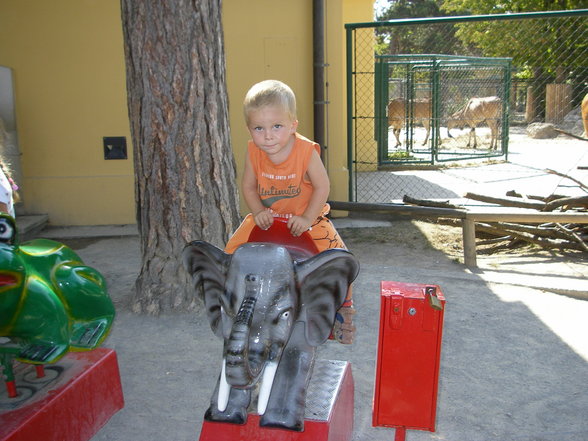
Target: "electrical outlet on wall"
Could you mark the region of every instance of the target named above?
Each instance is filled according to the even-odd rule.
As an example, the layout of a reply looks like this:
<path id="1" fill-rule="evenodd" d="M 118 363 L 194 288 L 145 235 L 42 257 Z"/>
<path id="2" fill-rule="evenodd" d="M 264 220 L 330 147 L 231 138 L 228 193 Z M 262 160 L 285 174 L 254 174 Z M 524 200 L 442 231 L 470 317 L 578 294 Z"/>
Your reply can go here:
<path id="1" fill-rule="evenodd" d="M 119 159 L 127 159 L 127 152 L 126 137 L 103 137 L 104 155 L 104 160 Z"/>

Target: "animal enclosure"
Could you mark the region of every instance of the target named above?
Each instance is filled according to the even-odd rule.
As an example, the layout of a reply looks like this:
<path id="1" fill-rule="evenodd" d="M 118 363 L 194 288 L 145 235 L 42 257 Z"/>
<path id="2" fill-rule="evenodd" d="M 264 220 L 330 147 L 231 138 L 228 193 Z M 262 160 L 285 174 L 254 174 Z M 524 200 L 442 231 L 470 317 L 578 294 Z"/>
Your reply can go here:
<path id="1" fill-rule="evenodd" d="M 347 125 L 349 184 L 349 200 L 356 202 L 388 202 L 402 198 L 402 192 L 410 188 L 422 198 L 444 198 L 447 192 L 423 179 L 408 176 L 401 172 L 414 167 L 434 167 L 471 162 L 508 160 L 508 153 L 522 137 L 512 135 L 512 131 L 523 132 L 533 123 L 550 123 L 560 130 L 578 136 L 583 132 L 579 106 L 588 88 L 588 10 L 392 20 L 385 22 L 346 24 L 347 58 L 348 118 Z"/>
<path id="2" fill-rule="evenodd" d="M 376 57 L 375 72 L 375 123 L 378 148 L 378 165 L 409 163 L 430 163 L 486 157 L 507 155 L 509 98 L 511 71 L 511 60 L 507 58 L 494 58 L 435 55 L 395 55 Z M 448 128 L 465 130 L 453 138 Z"/>

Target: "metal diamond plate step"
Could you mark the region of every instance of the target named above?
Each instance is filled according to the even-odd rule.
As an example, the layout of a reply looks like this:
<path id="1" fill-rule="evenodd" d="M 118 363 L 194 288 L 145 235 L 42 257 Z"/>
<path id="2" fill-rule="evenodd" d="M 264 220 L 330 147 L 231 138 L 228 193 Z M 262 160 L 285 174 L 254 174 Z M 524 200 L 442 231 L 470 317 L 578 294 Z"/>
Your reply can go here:
<path id="1" fill-rule="evenodd" d="M 345 373 L 346 361 L 328 360 L 316 360 L 311 378 L 309 384 L 306 400 L 305 419 L 323 421 L 327 421 L 335 403 L 336 398 Z"/>

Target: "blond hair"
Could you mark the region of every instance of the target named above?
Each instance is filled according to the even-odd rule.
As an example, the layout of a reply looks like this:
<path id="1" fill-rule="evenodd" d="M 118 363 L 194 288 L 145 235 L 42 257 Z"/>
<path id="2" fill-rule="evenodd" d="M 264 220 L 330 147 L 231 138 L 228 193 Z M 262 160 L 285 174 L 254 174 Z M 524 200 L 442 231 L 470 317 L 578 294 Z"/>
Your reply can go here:
<path id="1" fill-rule="evenodd" d="M 296 120 L 296 100 L 295 95 L 291 88 L 283 82 L 276 80 L 265 80 L 254 85 L 250 88 L 245 97 L 243 105 L 245 119 L 248 123 L 250 112 L 266 106 L 278 106 L 288 113 L 292 120 Z"/>

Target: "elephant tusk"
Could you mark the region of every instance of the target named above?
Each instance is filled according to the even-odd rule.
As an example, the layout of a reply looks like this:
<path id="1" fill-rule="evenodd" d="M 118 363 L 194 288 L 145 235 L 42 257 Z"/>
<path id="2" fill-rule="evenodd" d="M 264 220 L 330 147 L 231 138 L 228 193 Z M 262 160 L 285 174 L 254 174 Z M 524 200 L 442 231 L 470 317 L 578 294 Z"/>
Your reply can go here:
<path id="1" fill-rule="evenodd" d="M 230 386 L 226 379 L 226 360 L 223 358 L 221 373 L 219 381 L 219 389 L 217 403 L 217 407 L 220 412 L 224 412 L 226 409 L 228 404 L 230 391 Z"/>
<path id="2" fill-rule="evenodd" d="M 265 367 L 260 387 L 258 398 L 258 414 L 262 415 L 265 413 L 269 399 L 270 394 L 273 384 L 274 379 L 278 364 L 277 362 L 268 362 Z"/>

